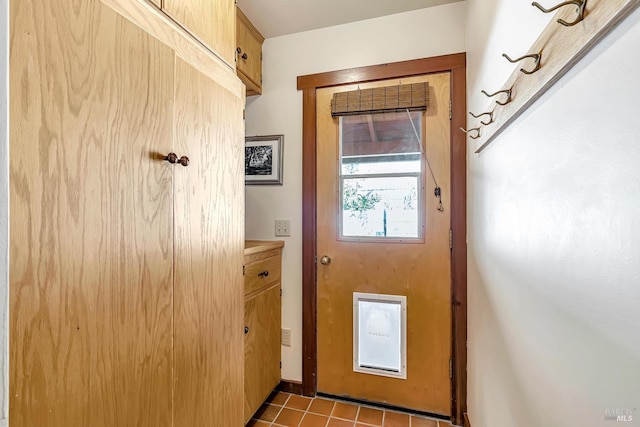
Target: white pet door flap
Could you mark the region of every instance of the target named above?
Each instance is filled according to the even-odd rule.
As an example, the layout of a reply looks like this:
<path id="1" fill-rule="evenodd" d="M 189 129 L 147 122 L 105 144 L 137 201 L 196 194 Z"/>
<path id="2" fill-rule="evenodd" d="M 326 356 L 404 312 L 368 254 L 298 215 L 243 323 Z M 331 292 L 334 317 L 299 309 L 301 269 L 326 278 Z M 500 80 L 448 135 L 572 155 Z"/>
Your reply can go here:
<path id="1" fill-rule="evenodd" d="M 353 323 L 354 338 L 353 343 L 354 365 L 354 371 L 364 373 L 406 379 L 406 296 L 359 293 L 353 293 L 354 310 Z"/>

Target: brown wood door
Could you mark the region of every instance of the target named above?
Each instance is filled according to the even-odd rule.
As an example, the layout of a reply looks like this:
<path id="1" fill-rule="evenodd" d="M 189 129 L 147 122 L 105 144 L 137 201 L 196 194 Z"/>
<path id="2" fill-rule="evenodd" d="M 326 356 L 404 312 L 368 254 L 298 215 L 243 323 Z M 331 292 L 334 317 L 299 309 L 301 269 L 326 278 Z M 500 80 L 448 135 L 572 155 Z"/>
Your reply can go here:
<path id="1" fill-rule="evenodd" d="M 242 111 L 245 102 L 241 93 L 232 94 L 178 57 L 175 72 L 175 127 L 176 155 L 190 157 L 189 167 L 175 166 L 175 282 L 174 287 L 175 427 L 218 427 L 239 426 L 243 425 L 243 317 L 244 209 L 243 148 L 244 143 Z"/>
<path id="2" fill-rule="evenodd" d="M 443 73 L 405 79 L 322 89 L 317 92 L 318 175 L 317 192 L 318 245 L 318 333 L 318 392 L 349 397 L 444 415 L 450 415 L 451 401 L 449 363 L 451 350 L 450 269 L 449 231 L 450 227 L 450 126 L 449 118 L 450 73 Z M 438 210 L 438 200 L 433 195 L 435 185 L 422 154 L 420 197 L 416 197 L 415 203 L 424 203 L 419 225 L 424 227 L 421 237 L 408 242 L 402 239 L 387 239 L 387 213 L 385 208 L 384 232 L 380 230 L 378 237 L 362 239 L 345 237 L 346 223 L 339 213 L 349 205 L 344 183 L 338 178 L 341 161 L 339 121 L 331 117 L 330 105 L 333 93 L 366 88 L 412 83 L 429 82 L 429 106 L 425 114 L 419 114 L 421 122 L 416 131 L 420 131 L 425 152 L 442 193 L 443 212 Z M 406 296 L 406 379 L 393 378 L 354 371 L 353 292 Z M 362 120 L 363 138 L 373 144 L 385 144 L 384 134 L 393 135 L 392 124 L 375 123 L 380 118 L 370 117 Z M 373 205 L 388 203 L 368 196 L 375 193 L 361 193 L 360 208 L 371 209 L 366 215 L 374 215 Z M 324 254 L 331 258 L 331 264 L 323 265 L 319 262 Z M 390 207 L 388 227 L 393 227 Z M 348 151 L 343 145 L 343 155 Z"/>
<path id="3" fill-rule="evenodd" d="M 173 260 L 172 175 L 174 167 L 161 160 L 172 148 L 173 77 L 174 52 L 98 2 L 22 0 L 11 2 L 10 89 L 10 230 L 10 417 L 12 427 L 134 426 L 172 426 L 172 312 Z"/>

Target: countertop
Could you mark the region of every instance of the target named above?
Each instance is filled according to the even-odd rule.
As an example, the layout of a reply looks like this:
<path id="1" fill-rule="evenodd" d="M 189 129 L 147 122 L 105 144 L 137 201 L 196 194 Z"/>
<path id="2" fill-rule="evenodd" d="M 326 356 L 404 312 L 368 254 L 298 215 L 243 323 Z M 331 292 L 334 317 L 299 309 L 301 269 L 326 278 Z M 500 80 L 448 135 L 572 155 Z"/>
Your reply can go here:
<path id="1" fill-rule="evenodd" d="M 244 254 L 249 255 L 270 250 L 284 247 L 284 241 L 274 240 L 245 240 L 245 247 Z"/>

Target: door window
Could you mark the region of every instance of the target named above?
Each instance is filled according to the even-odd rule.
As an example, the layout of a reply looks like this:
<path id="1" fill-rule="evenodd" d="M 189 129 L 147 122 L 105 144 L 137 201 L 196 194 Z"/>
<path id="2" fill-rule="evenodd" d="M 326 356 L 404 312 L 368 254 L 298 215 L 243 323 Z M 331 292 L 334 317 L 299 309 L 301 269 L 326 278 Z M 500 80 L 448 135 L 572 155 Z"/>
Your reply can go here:
<path id="1" fill-rule="evenodd" d="M 347 239 L 421 240 L 423 236 L 423 175 L 422 146 L 421 142 L 423 112 L 400 112 L 347 116 L 340 117 L 340 197 L 341 205 L 339 222 L 340 226 L 340 238 Z"/>

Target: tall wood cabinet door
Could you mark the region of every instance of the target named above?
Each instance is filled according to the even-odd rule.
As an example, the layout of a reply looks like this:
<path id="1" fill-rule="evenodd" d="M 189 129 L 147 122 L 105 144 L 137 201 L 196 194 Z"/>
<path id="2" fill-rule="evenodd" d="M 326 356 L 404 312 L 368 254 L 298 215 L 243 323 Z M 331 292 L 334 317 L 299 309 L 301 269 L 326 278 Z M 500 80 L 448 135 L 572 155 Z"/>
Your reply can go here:
<path id="1" fill-rule="evenodd" d="M 175 127 L 176 155 L 190 157 L 189 167 L 175 166 L 175 318 L 174 354 L 175 358 L 175 427 L 222 427 L 241 426 L 243 419 L 243 282 L 244 239 L 243 100 L 242 93 L 232 94 L 178 57 L 175 74 Z"/>
<path id="2" fill-rule="evenodd" d="M 98 2 L 70 2 L 66 0 L 22 0 L 11 2 L 10 89 L 10 361 L 10 418 L 12 427 L 56 427 L 171 426 L 172 412 L 172 189 L 172 167 L 158 156 L 172 150 L 173 84 L 174 52 Z"/>
<path id="3" fill-rule="evenodd" d="M 246 423 L 266 399 L 272 390 L 279 384 L 281 377 L 280 363 L 281 357 L 280 332 L 281 328 L 281 307 L 280 282 L 271 287 L 246 300 L 245 305 L 245 402 L 244 414 Z"/>
<path id="4" fill-rule="evenodd" d="M 235 0 L 163 0 L 163 10 L 222 58 L 231 65 L 235 67 Z"/>

